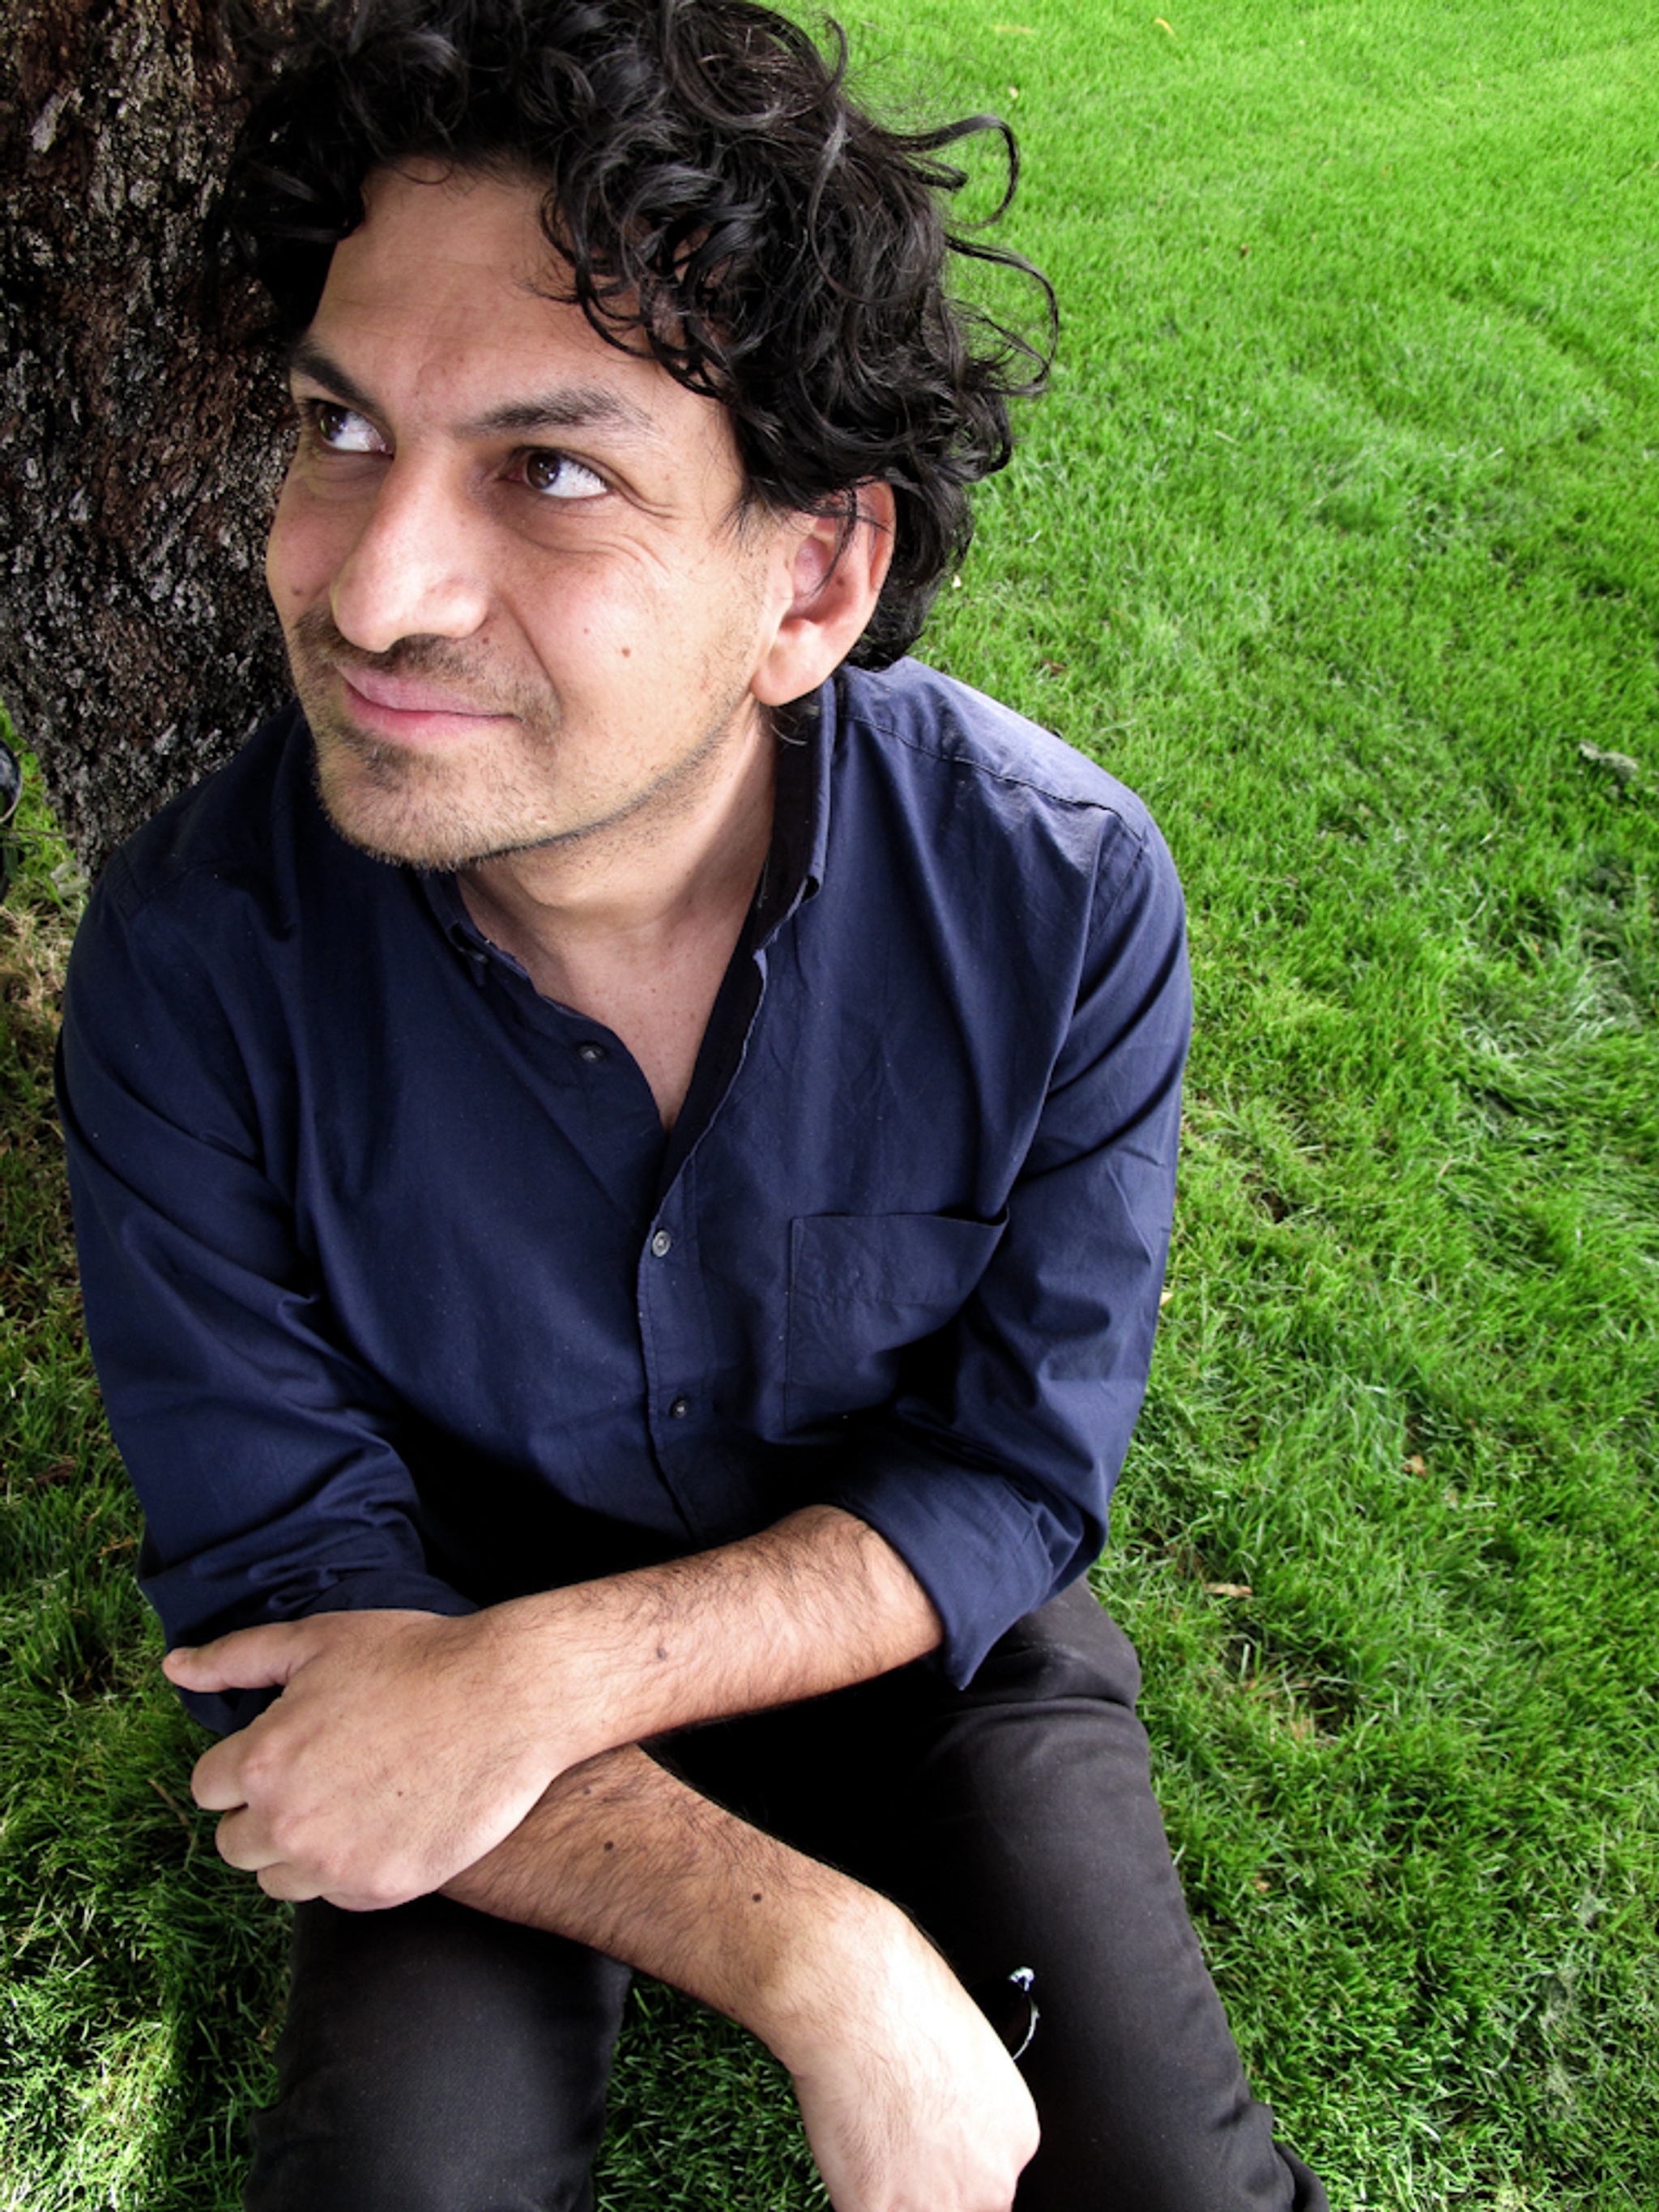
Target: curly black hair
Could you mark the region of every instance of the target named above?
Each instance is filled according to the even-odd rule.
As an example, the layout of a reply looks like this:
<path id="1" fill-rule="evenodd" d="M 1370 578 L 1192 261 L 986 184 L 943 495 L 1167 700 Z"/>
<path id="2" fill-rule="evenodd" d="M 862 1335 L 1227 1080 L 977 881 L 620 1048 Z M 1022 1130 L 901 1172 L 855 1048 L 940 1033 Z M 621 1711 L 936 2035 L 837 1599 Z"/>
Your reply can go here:
<path id="1" fill-rule="evenodd" d="M 994 222 L 1012 198 L 1018 156 L 1006 124 L 985 115 L 914 132 L 884 126 L 848 95 L 846 35 L 830 21 L 824 52 L 801 27 L 752 0 L 298 0 L 291 31 L 276 34 L 245 11 L 240 40 L 257 87 L 219 206 L 220 237 L 270 295 L 279 337 L 297 337 L 314 316 L 333 246 L 364 220 L 363 182 L 372 170 L 420 158 L 485 173 L 526 174 L 545 190 L 542 223 L 569 297 L 611 343 L 647 352 L 682 384 L 729 409 L 750 501 L 776 511 L 854 512 L 854 487 L 877 478 L 892 486 L 898 512 L 893 565 L 878 610 L 852 659 L 880 668 L 915 641 L 940 580 L 965 553 L 973 529 L 966 488 L 1006 465 L 1012 451 L 1009 399 L 1041 390 L 1052 358 L 1057 320 L 1051 287 L 1026 260 L 945 221 L 945 204 L 968 179 L 941 152 L 981 131 L 1000 137 L 1008 179 Z M 1020 272 L 1035 288 L 1032 331 L 1008 326 L 946 290 L 952 256 Z"/>

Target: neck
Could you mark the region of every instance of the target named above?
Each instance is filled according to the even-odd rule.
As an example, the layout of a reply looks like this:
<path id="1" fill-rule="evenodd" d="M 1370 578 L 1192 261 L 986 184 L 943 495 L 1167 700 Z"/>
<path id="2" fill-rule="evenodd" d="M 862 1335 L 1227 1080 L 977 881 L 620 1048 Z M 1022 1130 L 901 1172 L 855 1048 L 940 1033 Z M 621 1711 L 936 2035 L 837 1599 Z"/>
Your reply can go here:
<path id="1" fill-rule="evenodd" d="M 766 718 L 756 714 L 743 734 L 724 747 L 694 793 L 679 795 L 672 810 L 646 810 L 576 837 L 474 864 L 460 872 L 459 884 L 466 906 L 486 933 L 520 957 L 526 938 L 547 958 L 607 944 L 648 945 L 653 939 L 675 935 L 694 917 L 724 912 L 734 902 L 745 912 L 771 839 L 776 744 Z"/>
<path id="2" fill-rule="evenodd" d="M 672 1127 L 687 1092 L 704 1030 L 744 923 L 771 839 L 776 746 L 769 726 L 757 715 L 752 729 L 721 755 L 718 766 L 670 819 L 617 825 L 605 833 L 480 864 L 461 872 L 461 893 L 476 923 L 493 941 L 520 961 L 540 994 L 602 1023 L 624 1042 L 649 1085 L 665 1127 Z"/>

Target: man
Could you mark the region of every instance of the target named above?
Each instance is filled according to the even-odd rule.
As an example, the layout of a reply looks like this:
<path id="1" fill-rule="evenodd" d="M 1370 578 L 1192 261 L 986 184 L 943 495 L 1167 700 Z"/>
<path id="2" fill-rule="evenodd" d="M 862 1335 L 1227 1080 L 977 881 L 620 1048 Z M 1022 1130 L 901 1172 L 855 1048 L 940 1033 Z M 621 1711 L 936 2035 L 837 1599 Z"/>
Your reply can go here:
<path id="1" fill-rule="evenodd" d="M 111 864 L 76 953 L 62 1062 L 89 1321 L 113 1423 L 147 1511 L 143 1581 L 169 1635 L 168 1675 L 224 1737 L 196 1770 L 225 1858 L 298 1907 L 280 2100 L 258 2125 L 248 2205 L 444 2212 L 584 2205 L 629 1965 L 661 1975 L 746 2022 L 786 2063 L 836 2212 L 1322 2205 L 1318 2182 L 1270 2140 L 1197 1954 L 1148 1789 L 1132 1654 L 1081 1584 L 1143 1388 L 1167 1244 L 1188 1000 L 1178 890 L 1145 811 L 1099 770 L 1000 708 L 898 656 L 968 533 L 963 487 L 1007 458 L 1007 402 L 1032 357 L 948 301 L 940 132 L 906 137 L 875 125 L 801 33 L 745 0 L 386 0 L 310 13 L 256 107 L 227 194 L 229 225 L 276 302 L 300 427 L 267 562 L 301 701 Z"/>

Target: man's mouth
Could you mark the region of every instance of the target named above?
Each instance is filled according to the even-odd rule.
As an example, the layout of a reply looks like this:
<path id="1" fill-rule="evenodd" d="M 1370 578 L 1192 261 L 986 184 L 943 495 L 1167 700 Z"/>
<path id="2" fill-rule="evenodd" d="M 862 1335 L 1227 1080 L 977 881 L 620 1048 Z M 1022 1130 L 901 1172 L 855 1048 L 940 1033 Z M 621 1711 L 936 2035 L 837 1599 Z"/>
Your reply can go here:
<path id="1" fill-rule="evenodd" d="M 474 733 L 481 724 L 502 718 L 499 710 L 433 682 L 337 664 L 334 672 L 342 684 L 345 710 L 356 725 L 376 737 L 407 743 L 439 742 Z"/>

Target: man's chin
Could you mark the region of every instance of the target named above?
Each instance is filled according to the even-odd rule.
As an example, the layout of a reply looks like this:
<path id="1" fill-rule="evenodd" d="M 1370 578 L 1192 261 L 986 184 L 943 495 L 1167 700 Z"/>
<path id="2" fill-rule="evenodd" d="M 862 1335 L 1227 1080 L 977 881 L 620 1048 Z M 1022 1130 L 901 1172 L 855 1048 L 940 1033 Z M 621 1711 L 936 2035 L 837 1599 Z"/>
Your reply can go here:
<path id="1" fill-rule="evenodd" d="M 449 873 L 490 855 L 501 843 L 500 825 L 480 823 L 468 800 L 463 780 L 453 769 L 390 745 L 367 741 L 360 733 L 331 732 L 316 739 L 313 763 L 316 788 L 326 817 L 338 835 L 363 854 L 388 864 Z"/>

